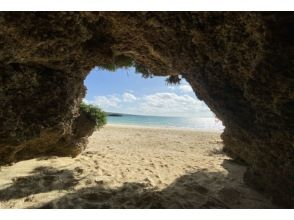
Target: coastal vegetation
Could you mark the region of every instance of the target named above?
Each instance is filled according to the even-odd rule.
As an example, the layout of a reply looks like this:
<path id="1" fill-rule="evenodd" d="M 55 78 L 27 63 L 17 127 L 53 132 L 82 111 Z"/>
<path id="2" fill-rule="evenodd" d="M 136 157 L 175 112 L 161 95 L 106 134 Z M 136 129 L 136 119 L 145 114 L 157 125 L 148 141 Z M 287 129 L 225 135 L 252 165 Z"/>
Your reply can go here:
<path id="1" fill-rule="evenodd" d="M 80 111 L 83 111 L 91 120 L 95 121 L 96 127 L 96 129 L 98 129 L 104 126 L 107 122 L 107 114 L 99 108 L 98 107 L 91 104 L 87 104 L 83 102 L 82 102 L 80 106 Z"/>
<path id="2" fill-rule="evenodd" d="M 118 55 L 120 56 L 114 56 L 112 62 L 100 65 L 101 68 L 110 71 L 114 72 L 115 71 L 120 68 L 123 68 L 132 67 L 134 64 L 133 60 L 130 57 L 122 55 Z"/>

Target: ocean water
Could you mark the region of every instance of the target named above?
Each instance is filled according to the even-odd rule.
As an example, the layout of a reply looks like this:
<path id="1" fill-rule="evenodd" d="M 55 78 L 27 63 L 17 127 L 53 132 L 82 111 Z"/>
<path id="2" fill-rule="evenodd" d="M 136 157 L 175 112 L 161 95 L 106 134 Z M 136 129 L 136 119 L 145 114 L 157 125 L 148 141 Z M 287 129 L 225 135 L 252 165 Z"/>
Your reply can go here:
<path id="1" fill-rule="evenodd" d="M 208 131 L 223 131 L 224 128 L 221 121 L 214 118 L 187 117 L 171 117 L 153 116 L 131 115 L 125 114 L 120 115 L 122 116 L 107 116 L 107 124 L 118 124 L 133 125 L 146 126 L 175 128 L 199 130 Z"/>

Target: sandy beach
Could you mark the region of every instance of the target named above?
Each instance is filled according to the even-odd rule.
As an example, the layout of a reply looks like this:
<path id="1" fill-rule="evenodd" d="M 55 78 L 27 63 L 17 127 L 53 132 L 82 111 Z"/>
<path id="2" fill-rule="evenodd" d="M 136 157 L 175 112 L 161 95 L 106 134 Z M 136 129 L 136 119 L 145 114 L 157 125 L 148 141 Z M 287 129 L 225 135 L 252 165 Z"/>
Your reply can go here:
<path id="1" fill-rule="evenodd" d="M 172 129 L 117 125 L 108 125 L 96 132 L 90 137 L 88 146 L 85 152 L 75 158 L 65 157 L 61 158 L 55 157 L 41 158 L 19 162 L 13 165 L 0 168 L 0 208 L 275 208 L 268 199 L 254 190 L 249 188 L 243 183 L 242 176 L 246 168 L 242 165 L 236 163 L 222 153 L 222 142 L 220 138 L 220 133 Z"/>

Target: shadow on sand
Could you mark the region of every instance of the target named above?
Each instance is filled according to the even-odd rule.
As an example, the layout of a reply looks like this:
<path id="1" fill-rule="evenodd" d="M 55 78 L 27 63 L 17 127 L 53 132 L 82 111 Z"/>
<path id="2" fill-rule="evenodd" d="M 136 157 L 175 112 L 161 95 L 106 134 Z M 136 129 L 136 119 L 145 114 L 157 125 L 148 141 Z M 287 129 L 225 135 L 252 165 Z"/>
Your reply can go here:
<path id="1" fill-rule="evenodd" d="M 229 171 L 228 175 L 216 172 L 209 172 L 206 170 L 202 170 L 179 177 L 171 184 L 163 189 L 159 189 L 145 183 L 126 182 L 121 187 L 115 188 L 111 188 L 102 182 L 96 182 L 94 186 L 73 190 L 57 199 L 44 203 L 29 208 L 272 208 L 271 206 L 267 206 L 264 201 L 258 201 L 254 198 L 246 198 L 247 188 L 241 189 L 237 187 L 235 188 L 228 184 L 231 179 L 239 175 L 239 170 L 234 166 L 240 166 L 229 160 L 225 160 L 222 165 Z M 59 170 L 49 167 L 39 167 L 33 171 L 33 175 L 15 179 L 13 185 L 1 190 L 0 193 L 0 201 L 8 200 L 18 198 L 24 198 L 31 195 L 54 190 L 67 190 L 77 185 L 79 180 L 74 177 L 74 171 L 66 170 Z"/>
<path id="2" fill-rule="evenodd" d="M 209 193 L 207 189 L 199 185 L 193 181 L 198 175 L 202 176 L 201 171 L 192 174 L 183 176 L 179 178 L 172 184 L 163 190 L 159 190 L 149 185 L 141 183 L 126 182 L 121 187 L 113 189 L 114 188 L 109 188 L 103 184 L 99 184 L 96 186 L 82 189 L 78 191 L 67 195 L 63 197 L 39 207 L 40 208 L 228 208 L 225 204 L 214 198 L 209 196 Z"/>
<path id="3" fill-rule="evenodd" d="M 60 190 L 67 189 L 71 188 L 77 184 L 78 184 L 78 180 L 74 178 L 74 173 L 70 170 L 58 170 L 54 168 L 41 166 L 37 168 L 32 171 L 32 175 L 29 176 L 19 177 L 12 179 L 13 183 L 12 185 L 4 189 L 0 190 L 0 201 L 3 201 L 12 199 L 16 199 L 26 197 L 35 194 L 53 191 L 54 190 Z"/>

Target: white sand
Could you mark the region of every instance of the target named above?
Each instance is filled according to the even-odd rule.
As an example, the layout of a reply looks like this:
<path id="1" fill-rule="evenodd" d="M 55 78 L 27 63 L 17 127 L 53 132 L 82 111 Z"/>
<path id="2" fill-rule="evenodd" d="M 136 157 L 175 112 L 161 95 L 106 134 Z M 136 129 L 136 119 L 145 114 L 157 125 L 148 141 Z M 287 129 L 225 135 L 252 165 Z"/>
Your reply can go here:
<path id="1" fill-rule="evenodd" d="M 246 168 L 233 162 L 228 157 L 221 153 L 222 144 L 219 133 L 157 128 L 151 128 L 135 126 L 107 125 L 106 127 L 94 133 L 90 140 L 87 150 L 76 158 L 59 158 L 55 157 L 29 160 L 17 163 L 12 166 L 2 167 L 0 173 L 0 208 L 36 208 L 40 207 L 51 208 L 274 208 L 267 198 L 243 184 L 242 176 Z"/>

